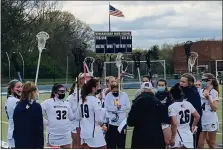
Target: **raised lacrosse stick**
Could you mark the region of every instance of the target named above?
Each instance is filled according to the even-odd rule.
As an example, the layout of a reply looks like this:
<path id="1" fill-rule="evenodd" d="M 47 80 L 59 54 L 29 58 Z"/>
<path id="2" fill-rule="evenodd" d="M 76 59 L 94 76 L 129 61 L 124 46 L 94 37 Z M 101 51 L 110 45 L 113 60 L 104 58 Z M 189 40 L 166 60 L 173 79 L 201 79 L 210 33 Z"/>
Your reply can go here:
<path id="1" fill-rule="evenodd" d="M 148 52 L 146 54 L 146 62 L 148 69 L 148 75 L 150 76 L 151 82 L 152 80 L 152 73 L 151 66 L 151 62 L 150 55 L 151 57 L 151 52 L 149 49 Z"/>
<path id="2" fill-rule="evenodd" d="M 132 54 L 132 56 L 134 61 L 135 67 L 137 68 L 138 76 L 140 85 L 141 87 L 141 81 L 140 68 L 140 59 L 141 53 L 140 52 L 136 52 Z"/>
<path id="3" fill-rule="evenodd" d="M 122 56 L 123 54 L 122 53 L 118 53 L 116 59 L 116 65 L 118 69 L 118 79 L 120 80 L 119 83 L 119 89 L 118 87 L 119 94 L 121 90 L 121 75 L 120 77 L 121 72 L 120 72 L 122 64 Z M 120 93 L 119 95 L 120 97 Z"/>
<path id="4" fill-rule="evenodd" d="M 126 72 L 128 68 L 129 65 L 127 61 L 126 60 L 122 60 L 122 72 L 120 72 L 124 75 L 123 76 L 130 78 L 134 78 L 134 75 Z M 122 79 L 123 81 L 123 78 Z"/>
<path id="5" fill-rule="evenodd" d="M 18 53 L 14 52 L 12 54 L 11 60 L 13 64 L 18 75 L 19 81 L 22 82 L 22 79 L 20 73 L 20 68 L 19 64 L 17 60 L 17 54 Z"/>
<path id="6" fill-rule="evenodd" d="M 37 68 L 36 72 L 35 85 L 37 85 L 37 81 L 39 72 L 39 68 L 41 59 L 41 54 L 43 49 L 45 49 L 46 40 L 49 39 L 49 34 L 46 32 L 42 31 L 40 32 L 36 35 L 38 42 L 39 57 L 38 60 Z"/>
<path id="7" fill-rule="evenodd" d="M 98 59 L 95 61 L 98 67 L 98 74 L 101 79 L 102 76 L 104 64 L 104 61 L 102 59 Z"/>
<path id="8" fill-rule="evenodd" d="M 188 59 L 189 69 L 189 73 L 192 73 L 193 67 L 195 64 L 197 57 L 198 59 L 198 54 L 195 52 L 190 52 L 190 55 Z"/>
<path id="9" fill-rule="evenodd" d="M 96 60 L 92 57 L 87 57 L 83 60 L 85 61 L 83 62 L 86 68 L 88 73 L 93 76 L 93 65 L 95 61 Z M 89 69 L 90 66 L 90 71 Z"/>

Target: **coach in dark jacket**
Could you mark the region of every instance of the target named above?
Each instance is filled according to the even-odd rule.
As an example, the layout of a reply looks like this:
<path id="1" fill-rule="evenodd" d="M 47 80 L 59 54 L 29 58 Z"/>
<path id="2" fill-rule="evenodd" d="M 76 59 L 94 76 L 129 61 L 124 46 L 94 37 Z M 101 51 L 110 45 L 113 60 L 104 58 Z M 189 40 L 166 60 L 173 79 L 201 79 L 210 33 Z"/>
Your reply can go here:
<path id="1" fill-rule="evenodd" d="M 164 138 L 161 126 L 163 111 L 163 106 L 159 100 L 155 98 L 152 88 L 152 87 L 151 83 L 147 82 L 146 82 L 141 85 L 143 86 L 142 87 L 143 93 L 135 99 L 128 116 L 127 121 L 128 126 L 130 126 L 134 127 L 133 131 L 131 148 L 134 149 L 164 149 L 165 145 Z"/>
<path id="2" fill-rule="evenodd" d="M 15 148 L 18 149 L 43 149 L 44 147 L 44 136 L 43 119 L 42 110 L 40 104 L 36 103 L 35 99 L 36 100 L 38 96 L 38 92 L 36 86 L 31 82 L 26 82 L 23 87 L 23 90 L 20 102 L 17 105 L 14 111 L 13 119 L 14 123 L 14 130 L 13 134 L 15 142 Z"/>
<path id="3" fill-rule="evenodd" d="M 190 74 L 186 73 L 181 76 L 180 85 L 181 88 L 184 94 L 184 95 L 188 102 L 190 102 L 197 111 L 199 113 L 200 117 L 201 118 L 202 114 L 201 99 L 198 91 L 195 85 L 194 86 L 195 78 Z M 198 129 L 197 130 L 196 136 L 195 135 L 194 138 L 194 147 L 196 148 L 198 144 L 200 132 L 202 131 L 201 121 L 202 120 L 200 119 L 197 125 Z M 191 119 L 190 126 L 192 126 L 194 118 L 191 115 Z M 195 138 L 195 136 L 196 137 L 196 141 Z"/>

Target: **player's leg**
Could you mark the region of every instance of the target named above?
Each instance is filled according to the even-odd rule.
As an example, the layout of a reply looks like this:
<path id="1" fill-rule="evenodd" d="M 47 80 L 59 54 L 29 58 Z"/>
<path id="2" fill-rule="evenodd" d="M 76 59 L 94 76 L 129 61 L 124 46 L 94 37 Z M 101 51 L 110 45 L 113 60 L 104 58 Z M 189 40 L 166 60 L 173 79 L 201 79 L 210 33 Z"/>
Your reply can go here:
<path id="1" fill-rule="evenodd" d="M 65 149 L 70 149 L 71 148 L 71 144 L 68 144 L 60 146 L 60 148 Z"/>
<path id="2" fill-rule="evenodd" d="M 116 133 L 117 129 L 117 127 L 109 124 L 109 127 L 106 133 L 105 140 L 106 138 L 107 148 L 110 149 L 116 149 L 116 141 L 118 140 L 116 135 L 117 131 Z"/>
<path id="3" fill-rule="evenodd" d="M 203 129 L 198 128 L 196 133 L 194 134 L 193 135 L 194 144 L 194 148 L 197 148 L 198 146 L 198 145 L 200 134 L 202 130 Z"/>
<path id="4" fill-rule="evenodd" d="M 208 144 L 210 149 L 215 149 L 216 147 L 216 131 L 212 131 L 214 132 L 208 132 L 208 136 L 209 140 L 208 138 Z"/>
<path id="5" fill-rule="evenodd" d="M 205 144 L 205 141 L 207 133 L 206 131 L 203 131 L 200 133 L 199 140 L 197 148 L 199 149 L 203 149 Z"/>
<path id="6" fill-rule="evenodd" d="M 76 149 L 78 145 L 78 135 L 76 130 L 72 131 L 71 135 L 72 133 L 72 149 Z"/>
<path id="7" fill-rule="evenodd" d="M 76 128 L 77 134 L 77 141 L 76 139 L 77 144 L 77 148 L 79 148 L 81 144 L 81 140 L 80 135 L 81 128 L 79 127 Z"/>
<path id="8" fill-rule="evenodd" d="M 117 143 L 117 148 L 120 149 L 125 149 L 126 138 L 127 128 L 127 124 L 123 129 L 121 133 L 117 132 L 119 131 L 117 129 L 116 132 L 118 137 L 117 140 L 118 138 Z"/>

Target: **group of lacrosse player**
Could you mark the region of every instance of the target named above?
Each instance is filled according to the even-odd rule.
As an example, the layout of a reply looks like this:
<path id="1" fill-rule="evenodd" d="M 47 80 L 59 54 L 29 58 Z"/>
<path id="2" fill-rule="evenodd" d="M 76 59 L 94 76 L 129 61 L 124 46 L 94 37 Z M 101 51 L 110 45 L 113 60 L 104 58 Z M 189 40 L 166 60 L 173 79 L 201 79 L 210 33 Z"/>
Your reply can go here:
<path id="1" fill-rule="evenodd" d="M 43 123 L 46 128 L 46 142 L 48 148 L 72 148 L 76 149 L 81 148 L 85 149 L 92 148 L 125 149 L 127 131 L 133 131 L 131 148 L 204 148 L 205 141 L 210 148 L 216 148 L 216 134 L 219 129 L 217 111 L 219 98 L 218 83 L 215 77 L 210 73 L 203 74 L 201 81 L 196 83 L 195 78 L 189 73 L 183 75 L 178 83 L 169 89 L 165 79 L 159 79 L 155 88 L 151 82 L 151 75 L 146 75 L 141 78 L 139 71 L 139 65 L 137 64 L 141 88 L 137 90 L 131 107 L 129 94 L 121 90 L 122 82 L 124 75 L 120 69 L 122 63 L 121 56 L 117 56 L 116 63 L 119 73 L 117 77 L 111 76 L 106 77 L 106 87 L 102 88 L 102 84 L 101 79 L 93 76 L 93 65 L 88 66 L 84 63 L 84 72 L 79 74 L 75 82 L 72 87 L 68 97 L 66 97 L 66 88 L 61 84 L 54 84 L 52 88 L 50 97 L 41 103 L 43 118 Z M 8 146 L 11 148 L 16 148 L 13 137 L 14 124 L 13 121 L 13 113 L 17 102 L 20 101 L 22 91 L 22 82 L 15 80 L 9 82 L 8 87 L 8 94 L 5 106 L 6 112 L 9 120 L 8 131 Z M 133 128 L 127 130 L 128 126 L 132 126 Z M 35 97 L 34 101 L 38 101 L 38 97 Z M 153 129 L 153 122 L 157 122 Z M 150 114 L 155 111 L 158 114 Z"/>

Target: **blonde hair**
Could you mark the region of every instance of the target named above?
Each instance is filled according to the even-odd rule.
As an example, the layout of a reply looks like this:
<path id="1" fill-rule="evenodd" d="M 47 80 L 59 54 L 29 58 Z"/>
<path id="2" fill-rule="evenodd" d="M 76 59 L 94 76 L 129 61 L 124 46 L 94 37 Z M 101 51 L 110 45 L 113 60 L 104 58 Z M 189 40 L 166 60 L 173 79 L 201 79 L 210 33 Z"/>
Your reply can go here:
<path id="1" fill-rule="evenodd" d="M 23 86 L 23 90 L 21 96 L 21 100 L 20 98 L 21 101 L 26 100 L 30 100 L 34 98 L 35 96 L 34 97 L 34 92 L 38 91 L 37 90 L 37 87 L 36 86 L 33 82 L 27 81 Z"/>
<path id="2" fill-rule="evenodd" d="M 117 82 L 116 81 L 112 83 L 111 84 L 111 90 L 115 88 L 118 88 L 119 86 Z"/>
<path id="3" fill-rule="evenodd" d="M 196 81 L 195 77 L 191 74 L 189 73 L 185 73 L 180 77 L 183 77 L 187 78 L 188 84 L 189 86 L 194 85 L 195 81 Z"/>

